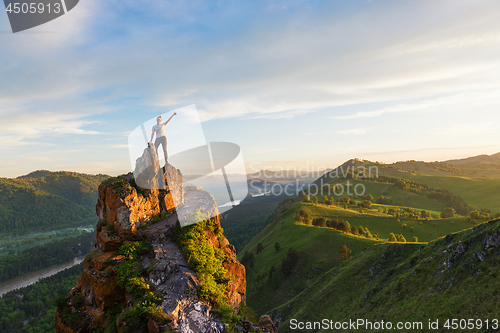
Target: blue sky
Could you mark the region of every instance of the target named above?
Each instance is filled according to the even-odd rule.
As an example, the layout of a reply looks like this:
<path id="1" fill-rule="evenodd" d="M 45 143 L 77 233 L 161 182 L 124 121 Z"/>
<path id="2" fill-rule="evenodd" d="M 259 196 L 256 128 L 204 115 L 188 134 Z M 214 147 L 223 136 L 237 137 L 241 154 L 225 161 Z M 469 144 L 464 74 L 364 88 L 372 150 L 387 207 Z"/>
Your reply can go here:
<path id="1" fill-rule="evenodd" d="M 14 177 L 39 169 L 115 174 L 131 171 L 126 138 L 134 128 L 157 115 L 192 104 L 197 106 L 207 141 L 229 141 L 240 145 L 248 172 L 265 167 L 335 166 L 353 157 L 386 162 L 411 159 L 433 161 L 500 152 L 499 128 L 500 122 L 500 1 L 488 1 L 156 1 L 119 0 L 113 1 L 83 0 L 69 13 L 47 24 L 16 34 L 11 34 L 6 12 L 0 15 L 0 177 Z M 166 127 L 167 137 L 170 126 L 175 126 L 175 119 Z"/>

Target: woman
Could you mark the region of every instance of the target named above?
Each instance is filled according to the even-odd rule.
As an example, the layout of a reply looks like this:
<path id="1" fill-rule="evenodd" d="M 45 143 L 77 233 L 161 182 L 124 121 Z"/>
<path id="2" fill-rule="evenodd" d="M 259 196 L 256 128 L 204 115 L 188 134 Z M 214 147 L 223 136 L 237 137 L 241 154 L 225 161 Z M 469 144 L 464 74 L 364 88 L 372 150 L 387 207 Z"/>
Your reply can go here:
<path id="1" fill-rule="evenodd" d="M 162 117 L 160 116 L 157 117 L 157 124 L 152 127 L 152 130 L 151 139 L 149 143 L 152 143 L 155 132 L 156 132 L 156 137 L 155 144 L 156 150 L 158 153 L 158 148 L 160 144 L 163 146 L 164 155 L 165 159 L 165 164 L 167 164 L 167 157 L 168 159 L 167 150 L 167 143 L 164 131 L 164 128 L 177 113 L 175 111 L 174 113 L 165 123 L 161 124 Z"/>

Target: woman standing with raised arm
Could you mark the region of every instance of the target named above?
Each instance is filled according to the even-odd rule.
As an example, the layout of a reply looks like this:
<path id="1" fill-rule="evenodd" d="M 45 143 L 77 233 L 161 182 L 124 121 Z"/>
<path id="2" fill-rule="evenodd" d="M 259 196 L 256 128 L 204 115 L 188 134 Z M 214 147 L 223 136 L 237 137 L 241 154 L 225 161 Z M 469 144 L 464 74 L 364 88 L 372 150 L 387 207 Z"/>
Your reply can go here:
<path id="1" fill-rule="evenodd" d="M 152 130 L 151 139 L 149 143 L 152 143 L 155 132 L 156 132 L 156 137 L 155 144 L 156 150 L 158 153 L 158 148 L 160 144 L 163 146 L 164 155 L 165 159 L 165 164 L 166 166 L 168 157 L 167 152 L 167 142 L 164 131 L 164 128 L 171 120 L 177 113 L 175 111 L 174 113 L 165 123 L 161 124 L 162 117 L 160 116 L 157 117 L 157 124 L 152 127 Z"/>

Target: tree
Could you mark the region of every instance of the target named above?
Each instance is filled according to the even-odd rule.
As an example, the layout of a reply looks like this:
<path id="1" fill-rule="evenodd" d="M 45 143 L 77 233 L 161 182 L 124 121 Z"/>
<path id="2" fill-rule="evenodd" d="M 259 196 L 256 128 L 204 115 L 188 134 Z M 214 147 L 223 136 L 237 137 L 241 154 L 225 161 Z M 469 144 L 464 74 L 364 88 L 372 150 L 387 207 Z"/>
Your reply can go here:
<path id="1" fill-rule="evenodd" d="M 294 267 L 298 260 L 298 253 L 295 249 L 291 248 L 289 248 L 287 255 L 282 261 L 281 264 L 281 272 L 282 272 L 284 276 L 288 276 L 291 274 Z"/>
<path id="2" fill-rule="evenodd" d="M 300 223 L 302 223 L 302 215 L 301 217 L 300 212 L 301 211 L 297 210 L 295 216 L 296 221 Z"/>
<path id="3" fill-rule="evenodd" d="M 329 196 L 325 195 L 323 197 L 323 201 L 326 205 L 327 203 L 329 200 L 328 201 L 328 197 Z"/>
<path id="4" fill-rule="evenodd" d="M 317 196 L 314 196 L 313 198 L 313 202 L 316 206 L 318 204 L 318 200 Z"/>
<path id="5" fill-rule="evenodd" d="M 405 238 L 402 234 L 398 234 L 397 236 L 396 234 L 397 242 L 406 243 L 406 239 Z"/>
<path id="6" fill-rule="evenodd" d="M 303 199 L 303 202 L 305 202 L 309 203 L 311 201 L 309 195 L 305 195 Z"/>
<path id="7" fill-rule="evenodd" d="M 480 219 L 481 217 L 480 212 L 478 210 L 474 210 L 469 213 L 469 217 L 472 219 Z"/>
<path id="8" fill-rule="evenodd" d="M 278 252 L 280 250 L 280 246 L 279 242 L 275 242 L 275 246 L 273 247 L 275 247 L 275 251 Z"/>
<path id="9" fill-rule="evenodd" d="M 392 204 L 392 199 L 390 197 L 380 196 L 381 197 L 377 198 L 376 203 L 381 204 L 389 205 Z"/>
<path id="10" fill-rule="evenodd" d="M 257 254 L 261 253 L 264 248 L 262 243 L 259 242 L 257 245 L 257 250 L 256 254 Z"/>
<path id="11" fill-rule="evenodd" d="M 391 232 L 389 235 L 388 241 L 391 242 L 397 242 L 397 239 L 394 233 Z"/>
<path id="12" fill-rule="evenodd" d="M 356 235 L 358 235 L 358 229 L 357 227 L 353 225 L 352 227 L 351 225 L 351 234 Z"/>
<path id="13" fill-rule="evenodd" d="M 345 243 L 344 246 L 343 244 L 339 249 L 339 255 L 341 260 L 346 260 L 352 252 L 352 250 L 347 247 Z"/>
<path id="14" fill-rule="evenodd" d="M 413 236 L 412 241 L 413 242 L 418 242 L 418 238 L 415 236 Z"/>
<path id="15" fill-rule="evenodd" d="M 440 213 L 441 218 L 445 218 L 454 217 L 455 215 L 455 209 L 451 207 L 445 207 L 441 213 L 441 215 Z"/>
<path id="16" fill-rule="evenodd" d="M 255 258 L 253 253 L 246 251 L 241 261 L 241 262 L 245 267 L 252 268 L 254 267 Z"/>
<path id="17" fill-rule="evenodd" d="M 311 225 L 312 223 L 312 218 L 310 213 L 308 212 L 306 212 L 306 213 L 303 220 L 306 225 Z"/>
<path id="18" fill-rule="evenodd" d="M 350 232 L 351 228 L 351 227 L 348 221 L 341 220 L 338 225 L 338 227 L 337 229 L 346 233 Z"/>

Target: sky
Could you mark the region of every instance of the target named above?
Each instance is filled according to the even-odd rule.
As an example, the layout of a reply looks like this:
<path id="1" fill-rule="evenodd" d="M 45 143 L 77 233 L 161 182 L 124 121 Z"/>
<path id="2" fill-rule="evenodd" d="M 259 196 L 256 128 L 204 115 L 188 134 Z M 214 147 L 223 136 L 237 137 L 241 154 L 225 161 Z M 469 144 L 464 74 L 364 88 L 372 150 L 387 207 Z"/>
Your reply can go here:
<path id="1" fill-rule="evenodd" d="M 500 1 L 424 1 L 241 1 L 81 0 L 75 8 L 60 18 L 29 30 L 12 34 L 6 12 L 0 14 L 0 177 L 16 177 L 38 169 L 59 170 L 116 175 L 132 171 L 127 139 L 135 128 L 161 114 L 171 115 L 174 110 L 195 105 L 206 142 L 230 142 L 239 145 L 247 172 L 267 169 L 307 167 L 311 170 L 334 167 L 353 157 L 389 163 L 401 160 L 439 161 L 500 152 Z M 180 115 L 165 127 L 169 150 L 180 146 L 173 134 Z"/>

